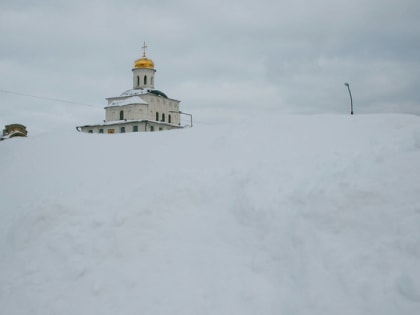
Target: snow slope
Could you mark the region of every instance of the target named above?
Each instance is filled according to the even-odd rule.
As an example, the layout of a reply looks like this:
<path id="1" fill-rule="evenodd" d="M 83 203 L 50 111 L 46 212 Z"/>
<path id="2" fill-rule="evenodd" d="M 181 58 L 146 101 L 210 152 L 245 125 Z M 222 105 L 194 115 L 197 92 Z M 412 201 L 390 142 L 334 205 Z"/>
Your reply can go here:
<path id="1" fill-rule="evenodd" d="M 420 314 L 420 117 L 406 115 L 324 115 L 302 116 L 272 114 L 265 117 L 236 119 L 233 124 L 199 125 L 194 128 L 167 132 L 115 135 L 90 135 L 69 131 L 34 135 L 0 142 L 0 314 L 10 315 L 139 314 L 350 314 Z"/>

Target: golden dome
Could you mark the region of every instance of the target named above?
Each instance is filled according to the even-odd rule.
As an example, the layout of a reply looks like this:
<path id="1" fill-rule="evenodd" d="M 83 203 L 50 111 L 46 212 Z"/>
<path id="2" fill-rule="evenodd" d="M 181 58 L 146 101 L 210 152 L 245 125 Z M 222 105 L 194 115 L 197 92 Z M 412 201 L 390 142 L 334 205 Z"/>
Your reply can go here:
<path id="1" fill-rule="evenodd" d="M 137 68 L 145 68 L 154 69 L 154 62 L 150 59 L 149 59 L 144 56 L 143 57 L 139 59 L 134 62 L 134 67 Z"/>
<path id="2" fill-rule="evenodd" d="M 138 59 L 134 62 L 134 67 L 137 68 L 143 68 L 154 69 L 154 62 L 146 57 L 146 50 L 147 46 L 145 42 L 144 41 L 143 50 L 143 54 L 142 58 Z"/>

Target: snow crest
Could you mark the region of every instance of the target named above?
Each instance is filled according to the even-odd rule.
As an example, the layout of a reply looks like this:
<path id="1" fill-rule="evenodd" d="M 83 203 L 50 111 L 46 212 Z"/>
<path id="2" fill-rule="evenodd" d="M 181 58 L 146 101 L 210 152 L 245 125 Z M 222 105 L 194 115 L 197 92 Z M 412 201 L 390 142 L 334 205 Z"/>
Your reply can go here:
<path id="1" fill-rule="evenodd" d="M 256 124 L 252 117 L 230 124 L 203 126 L 168 132 L 113 135 L 96 135 L 65 132 L 4 141 L 0 145 L 0 215 L 0 314 L 16 315 L 21 314 L 184 314 L 419 314 L 420 303 L 420 118 L 408 115 L 367 115 L 363 116 L 319 115 L 308 116 L 274 115 L 262 120 L 265 124 Z"/>

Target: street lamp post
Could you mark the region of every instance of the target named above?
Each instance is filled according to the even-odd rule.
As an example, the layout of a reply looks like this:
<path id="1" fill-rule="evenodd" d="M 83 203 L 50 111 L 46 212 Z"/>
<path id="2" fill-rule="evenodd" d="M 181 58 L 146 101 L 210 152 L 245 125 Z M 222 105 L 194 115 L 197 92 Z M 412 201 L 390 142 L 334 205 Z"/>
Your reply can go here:
<path id="1" fill-rule="evenodd" d="M 190 126 L 193 127 L 193 125 L 192 114 L 187 113 L 180 111 L 168 111 L 172 113 L 177 113 L 186 115 L 190 116 Z"/>
<path id="2" fill-rule="evenodd" d="M 349 85 L 349 83 L 344 83 L 344 84 L 348 89 L 350 97 L 351 105 L 351 115 L 353 115 L 353 104 L 352 97 Z"/>

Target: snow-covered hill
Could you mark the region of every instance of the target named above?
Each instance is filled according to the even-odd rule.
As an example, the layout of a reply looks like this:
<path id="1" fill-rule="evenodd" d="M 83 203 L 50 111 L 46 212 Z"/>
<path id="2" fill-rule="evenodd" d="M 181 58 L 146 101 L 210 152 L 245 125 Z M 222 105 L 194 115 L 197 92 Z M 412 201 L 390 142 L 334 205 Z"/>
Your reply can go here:
<path id="1" fill-rule="evenodd" d="M 234 124 L 203 125 L 179 131 L 116 135 L 91 135 L 68 131 L 34 135 L 0 142 L 0 315 L 86 314 L 116 315 L 147 314 L 312 314 L 382 314 L 420 314 L 420 117 L 406 115 L 317 115 L 309 116 L 273 115 L 235 120 Z"/>

